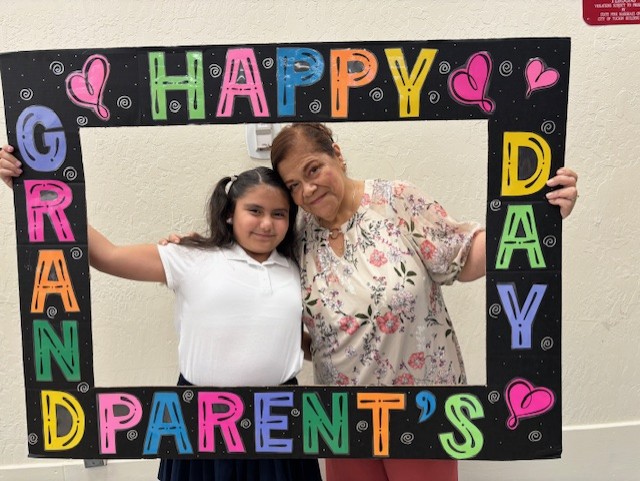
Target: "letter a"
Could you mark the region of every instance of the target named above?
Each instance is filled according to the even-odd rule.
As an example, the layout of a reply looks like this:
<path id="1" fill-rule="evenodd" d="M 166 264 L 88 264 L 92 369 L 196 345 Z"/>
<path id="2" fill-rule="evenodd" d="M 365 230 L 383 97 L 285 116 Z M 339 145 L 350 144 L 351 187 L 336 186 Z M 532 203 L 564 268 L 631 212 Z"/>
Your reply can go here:
<path id="1" fill-rule="evenodd" d="M 537 232 L 533 209 L 531 205 L 509 205 L 507 211 L 504 227 L 498 250 L 496 262 L 496 269 L 504 270 L 508 269 L 511 261 L 512 255 L 515 250 L 526 250 L 528 255 L 529 262 L 532 268 L 545 268 L 546 266 Z M 518 236 L 518 231 L 521 225 L 524 236 Z"/>
<path id="2" fill-rule="evenodd" d="M 31 309 L 31 313 L 40 313 L 44 312 L 46 297 L 50 294 L 57 294 L 61 296 L 64 308 L 66 312 L 79 312 L 79 306 L 74 293 L 63 252 L 60 250 L 41 250 L 38 257 L 32 298 Z M 55 279 L 50 278 L 53 271 Z"/>

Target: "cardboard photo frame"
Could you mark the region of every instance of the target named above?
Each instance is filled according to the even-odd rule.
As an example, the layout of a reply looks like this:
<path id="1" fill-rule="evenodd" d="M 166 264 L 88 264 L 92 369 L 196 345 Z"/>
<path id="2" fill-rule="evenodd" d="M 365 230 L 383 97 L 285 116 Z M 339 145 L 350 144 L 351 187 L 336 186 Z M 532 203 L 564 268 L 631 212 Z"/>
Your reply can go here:
<path id="1" fill-rule="evenodd" d="M 14 184 L 22 334 L 29 455 L 55 458 L 372 457 L 506 460 L 558 458 L 562 450 L 561 386 L 561 272 L 562 224 L 559 210 L 545 201 L 546 180 L 564 164 L 570 59 L 570 38 L 512 38 L 502 39 L 350 42 L 50 50 L 4 53 L 0 57 L 8 142 L 15 146 L 25 172 Z M 222 387 L 99 387 L 94 383 L 85 190 L 80 129 L 97 127 L 256 123 L 461 120 L 487 119 L 488 133 L 486 329 L 487 381 L 485 386 L 408 386 L 370 387 L 288 386 L 228 388 Z M 226 416 L 216 415 L 212 406 L 224 405 Z"/>

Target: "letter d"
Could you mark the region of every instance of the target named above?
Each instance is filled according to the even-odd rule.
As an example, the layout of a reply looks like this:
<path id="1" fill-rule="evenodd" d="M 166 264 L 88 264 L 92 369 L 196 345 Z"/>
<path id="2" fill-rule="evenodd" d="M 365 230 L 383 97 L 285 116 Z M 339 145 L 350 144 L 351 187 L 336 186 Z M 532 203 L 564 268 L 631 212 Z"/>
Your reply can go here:
<path id="1" fill-rule="evenodd" d="M 81 441 L 84 434 L 85 426 L 85 417 L 84 412 L 80 404 L 74 396 L 64 392 L 43 390 L 41 394 L 43 421 L 44 447 L 46 451 L 59 451 L 72 449 Z M 58 430 L 57 407 L 61 407 L 67 411 L 71 418 L 71 426 L 67 434 L 59 435 Z"/>

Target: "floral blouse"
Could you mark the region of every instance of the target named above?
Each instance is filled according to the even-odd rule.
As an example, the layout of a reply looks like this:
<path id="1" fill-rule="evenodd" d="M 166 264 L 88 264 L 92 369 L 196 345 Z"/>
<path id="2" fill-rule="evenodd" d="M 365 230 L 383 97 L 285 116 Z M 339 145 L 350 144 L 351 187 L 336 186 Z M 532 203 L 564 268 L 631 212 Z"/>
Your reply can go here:
<path id="1" fill-rule="evenodd" d="M 304 212 L 300 220 L 302 294 L 304 305 L 303 320 L 311 336 L 315 381 L 320 384 L 335 385 L 450 385 L 467 383 L 459 345 L 442 296 L 441 285 L 450 284 L 455 280 L 466 260 L 474 234 L 481 229 L 477 223 L 460 223 L 453 220 L 439 204 L 423 195 L 414 185 L 400 181 L 366 180 L 362 201 L 355 215 L 342 226 L 345 247 L 343 256 L 337 256 L 328 243 L 329 230 L 321 227 L 313 215 Z"/>

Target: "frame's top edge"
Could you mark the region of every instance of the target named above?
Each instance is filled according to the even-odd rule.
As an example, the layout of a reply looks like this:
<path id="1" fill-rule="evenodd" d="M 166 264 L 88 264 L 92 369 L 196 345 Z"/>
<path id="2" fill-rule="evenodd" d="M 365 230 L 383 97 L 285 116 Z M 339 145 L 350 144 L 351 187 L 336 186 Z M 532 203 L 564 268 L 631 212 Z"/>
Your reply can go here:
<path id="1" fill-rule="evenodd" d="M 4 57 L 19 54 L 25 54 L 51 52 L 93 52 L 97 50 L 107 52 L 135 50 L 170 49 L 182 49 L 216 47 L 237 47 L 300 46 L 318 45 L 327 46 L 364 45 L 415 44 L 462 43 L 488 43 L 511 42 L 533 42 L 564 41 L 571 42 L 571 37 L 506 37 L 498 38 L 440 39 L 406 40 L 395 39 L 385 40 L 350 40 L 321 42 L 323 41 L 295 42 L 249 43 L 236 43 L 188 45 L 172 45 L 104 47 L 87 47 L 32 50 L 21 50 L 0 52 L 0 60 Z"/>

